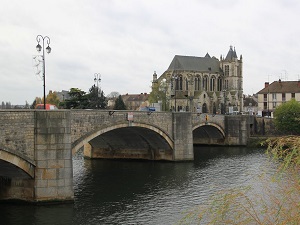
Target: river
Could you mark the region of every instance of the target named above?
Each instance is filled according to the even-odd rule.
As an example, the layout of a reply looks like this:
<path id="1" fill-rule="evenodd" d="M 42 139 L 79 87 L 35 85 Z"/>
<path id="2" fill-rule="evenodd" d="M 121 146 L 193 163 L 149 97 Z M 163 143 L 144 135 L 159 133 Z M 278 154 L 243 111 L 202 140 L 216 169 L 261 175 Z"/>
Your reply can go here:
<path id="1" fill-rule="evenodd" d="M 188 162 L 169 162 L 102 160 L 84 160 L 80 154 L 76 155 L 73 160 L 74 174 L 74 185 L 75 199 L 74 204 L 48 205 L 43 206 L 4 204 L 0 204 L 0 224 L 6 225 L 10 224 L 17 225 L 25 224 L 46 225 L 63 225 L 110 224 L 126 224 L 157 225 L 176 224 L 190 210 L 199 205 L 205 204 L 213 195 L 225 189 L 250 185 L 259 186 L 257 177 L 264 171 L 268 173 L 273 173 L 275 168 L 262 149 L 251 149 L 243 147 L 220 147 L 194 146 L 195 160 Z"/>

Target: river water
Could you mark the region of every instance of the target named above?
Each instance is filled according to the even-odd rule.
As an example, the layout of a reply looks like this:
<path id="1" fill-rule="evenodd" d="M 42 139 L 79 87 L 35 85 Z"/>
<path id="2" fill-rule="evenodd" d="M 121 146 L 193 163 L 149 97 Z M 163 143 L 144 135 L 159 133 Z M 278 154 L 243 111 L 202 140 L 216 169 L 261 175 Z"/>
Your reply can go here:
<path id="1" fill-rule="evenodd" d="M 74 184 L 75 200 L 74 204 L 51 205 L 41 206 L 4 204 L 0 204 L 0 224 L 10 224 L 19 225 L 24 224 L 47 225 L 70 224 L 75 225 L 98 224 L 139 224 L 144 225 L 149 224 L 154 225 L 177 224 L 184 215 L 193 208 L 206 203 L 211 197 L 220 191 L 225 189 L 251 185 L 259 188 L 259 181 L 258 176 L 264 171 L 270 174 L 274 172 L 275 168 L 262 149 L 251 149 L 243 147 L 218 147 L 194 146 L 195 160 L 190 162 L 175 162 L 127 161 L 99 160 L 84 160 L 80 154 L 74 157 L 73 161 L 74 173 Z"/>

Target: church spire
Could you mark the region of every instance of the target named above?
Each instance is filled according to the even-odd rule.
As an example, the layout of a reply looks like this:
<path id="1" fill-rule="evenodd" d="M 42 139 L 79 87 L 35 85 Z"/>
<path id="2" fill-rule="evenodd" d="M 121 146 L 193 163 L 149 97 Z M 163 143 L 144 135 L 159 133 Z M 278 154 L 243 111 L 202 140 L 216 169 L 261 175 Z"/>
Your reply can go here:
<path id="1" fill-rule="evenodd" d="M 232 61 L 237 58 L 237 56 L 236 51 L 234 46 L 234 50 L 232 45 L 231 47 L 230 45 L 230 48 L 225 59 L 227 61 Z"/>

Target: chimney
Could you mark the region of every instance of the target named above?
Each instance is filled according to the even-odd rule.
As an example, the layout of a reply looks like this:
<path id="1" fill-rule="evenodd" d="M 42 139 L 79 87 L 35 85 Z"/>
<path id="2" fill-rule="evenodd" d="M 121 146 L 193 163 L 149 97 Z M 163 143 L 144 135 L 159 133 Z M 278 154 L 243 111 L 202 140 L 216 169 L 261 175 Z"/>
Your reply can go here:
<path id="1" fill-rule="evenodd" d="M 265 88 L 269 86 L 269 82 L 265 82 Z"/>

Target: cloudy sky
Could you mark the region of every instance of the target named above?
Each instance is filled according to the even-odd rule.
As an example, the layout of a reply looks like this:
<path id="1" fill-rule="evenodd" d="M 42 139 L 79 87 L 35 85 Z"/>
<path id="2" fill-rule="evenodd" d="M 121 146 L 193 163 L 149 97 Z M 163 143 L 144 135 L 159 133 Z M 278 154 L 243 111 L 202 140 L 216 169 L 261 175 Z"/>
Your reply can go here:
<path id="1" fill-rule="evenodd" d="M 152 75 L 155 70 L 160 76 L 168 67 L 175 55 L 204 56 L 207 52 L 212 56 L 219 58 L 221 54 L 226 56 L 230 45 L 235 46 L 238 56 L 242 54 L 244 62 L 244 94 L 250 94 L 255 93 L 262 89 L 265 81 L 284 80 L 297 80 L 300 76 L 300 25 L 300 0 L 155 0 L 38 0 L 1 0 L 0 17 L 0 101 L 9 102 L 13 104 L 25 104 L 25 100 L 31 104 L 36 96 L 43 97 L 43 83 L 40 75 L 36 75 L 36 69 L 33 57 L 38 54 L 35 48 L 37 44 L 36 38 L 38 34 L 50 37 L 50 45 L 52 52 L 46 55 L 46 94 L 50 90 L 59 91 L 77 87 L 87 92 L 94 83 L 94 73 L 101 73 L 101 80 L 100 86 L 106 95 L 113 91 L 123 94 L 132 93 L 150 92 Z"/>

